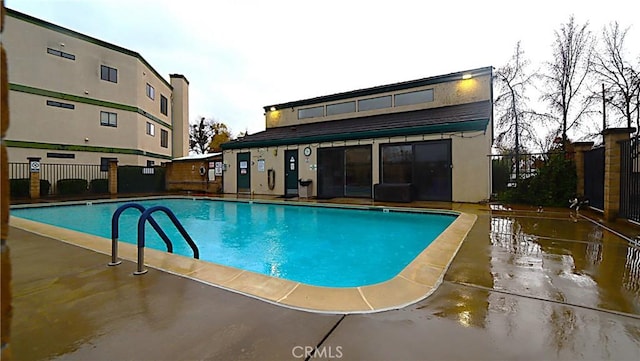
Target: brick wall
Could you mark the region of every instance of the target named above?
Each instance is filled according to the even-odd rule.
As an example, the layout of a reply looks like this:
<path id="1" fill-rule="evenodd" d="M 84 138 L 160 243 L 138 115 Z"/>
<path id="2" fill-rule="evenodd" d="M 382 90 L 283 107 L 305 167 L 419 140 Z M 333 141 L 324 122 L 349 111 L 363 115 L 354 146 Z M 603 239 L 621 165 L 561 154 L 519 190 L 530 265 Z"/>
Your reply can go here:
<path id="1" fill-rule="evenodd" d="M 209 172 L 209 162 L 222 161 L 222 157 L 216 157 L 202 160 L 191 160 L 175 161 L 167 164 L 166 183 L 168 191 L 186 191 L 210 193 L 219 193 L 222 188 L 222 176 L 216 176 L 215 179 L 209 179 L 209 174 L 214 172 Z M 201 168 L 204 168 L 204 175 L 201 175 Z"/>

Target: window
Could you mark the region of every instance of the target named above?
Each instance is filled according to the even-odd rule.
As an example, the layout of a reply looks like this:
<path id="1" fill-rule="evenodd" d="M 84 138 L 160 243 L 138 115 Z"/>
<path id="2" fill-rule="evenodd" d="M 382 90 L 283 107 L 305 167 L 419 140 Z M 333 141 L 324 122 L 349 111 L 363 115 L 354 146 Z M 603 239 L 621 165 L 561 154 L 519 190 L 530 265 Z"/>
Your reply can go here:
<path id="1" fill-rule="evenodd" d="M 59 56 L 67 59 L 74 60 L 75 60 L 75 55 L 57 50 L 51 48 L 47 48 L 47 53 L 51 54 L 52 55 Z"/>
<path id="2" fill-rule="evenodd" d="M 161 147 L 166 148 L 168 148 L 168 131 L 163 129 L 161 129 L 161 134 L 160 143 Z"/>
<path id="3" fill-rule="evenodd" d="M 46 105 L 50 106 L 59 107 L 67 109 L 75 109 L 75 105 L 74 104 L 64 103 L 56 101 L 47 100 L 46 103 Z"/>
<path id="4" fill-rule="evenodd" d="M 299 109 L 298 112 L 298 119 L 310 118 L 315 117 L 320 117 L 324 116 L 324 108 L 323 106 L 320 106 L 316 107 L 303 109 Z"/>
<path id="5" fill-rule="evenodd" d="M 75 159 L 75 154 L 69 153 L 60 153 L 48 152 L 47 154 L 47 158 L 54 158 L 71 159 Z"/>
<path id="6" fill-rule="evenodd" d="M 168 113 L 168 101 L 166 97 L 162 95 L 161 94 L 160 103 L 160 112 L 165 115 L 169 114 Z"/>
<path id="7" fill-rule="evenodd" d="M 153 167 L 155 163 L 153 160 L 147 160 L 146 162 L 146 166 L 149 167 Z"/>
<path id="8" fill-rule="evenodd" d="M 433 101 L 433 89 L 426 89 L 428 90 L 417 91 L 404 93 L 395 95 L 395 106 L 399 106 L 417 104 L 422 103 L 429 102 Z"/>
<path id="9" fill-rule="evenodd" d="M 108 171 L 110 161 L 113 160 L 117 161 L 118 159 L 119 158 L 103 157 L 101 158 L 100 167 L 100 171 L 104 172 Z"/>
<path id="10" fill-rule="evenodd" d="M 155 99 L 155 90 L 151 85 L 147 83 L 146 86 L 146 94 L 151 100 Z"/>
<path id="11" fill-rule="evenodd" d="M 101 111 L 100 114 L 100 125 L 104 126 L 117 127 L 117 115 L 118 114 L 109 112 Z"/>
<path id="12" fill-rule="evenodd" d="M 117 69 L 109 67 L 110 66 L 101 65 L 101 80 L 109 81 L 110 82 L 117 83 Z"/>
<path id="13" fill-rule="evenodd" d="M 335 104 L 327 105 L 326 114 L 327 116 L 332 115 L 347 113 L 354 112 L 356 111 L 355 101 L 350 101 L 352 102 L 347 102 Z"/>
<path id="14" fill-rule="evenodd" d="M 411 144 L 403 144 L 401 145 L 384 145 L 381 147 L 382 151 L 382 183 L 412 183 L 413 175 L 413 148 Z"/>
<path id="15" fill-rule="evenodd" d="M 379 109 L 391 107 L 391 95 L 373 98 L 358 100 L 358 111 L 363 111 Z"/>
<path id="16" fill-rule="evenodd" d="M 153 136 L 155 136 L 155 125 L 149 122 L 147 122 L 146 125 L 146 134 Z"/>

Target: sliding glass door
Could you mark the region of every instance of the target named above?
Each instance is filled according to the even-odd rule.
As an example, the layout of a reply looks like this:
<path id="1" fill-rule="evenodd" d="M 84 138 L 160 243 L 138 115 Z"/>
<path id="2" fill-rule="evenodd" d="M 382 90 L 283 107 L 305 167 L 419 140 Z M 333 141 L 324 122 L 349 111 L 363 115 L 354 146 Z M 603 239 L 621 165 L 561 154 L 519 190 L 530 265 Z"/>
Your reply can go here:
<path id="1" fill-rule="evenodd" d="M 423 200 L 452 201 L 451 140 L 428 141 L 413 143 L 387 144 L 381 146 L 381 183 L 400 184 L 411 183 L 414 193 L 414 199 Z"/>
<path id="2" fill-rule="evenodd" d="M 346 197 L 371 197 L 372 179 L 371 146 L 355 146 L 353 147 L 325 148 L 318 149 L 318 197 L 323 198 Z"/>

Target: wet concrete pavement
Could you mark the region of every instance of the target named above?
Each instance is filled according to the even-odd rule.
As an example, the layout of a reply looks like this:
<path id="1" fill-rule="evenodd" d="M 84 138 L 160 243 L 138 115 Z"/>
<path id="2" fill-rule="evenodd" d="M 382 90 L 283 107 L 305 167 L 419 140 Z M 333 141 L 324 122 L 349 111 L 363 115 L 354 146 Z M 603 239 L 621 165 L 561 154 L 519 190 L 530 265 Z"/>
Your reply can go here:
<path id="1" fill-rule="evenodd" d="M 304 359 L 305 348 L 318 348 L 312 359 L 387 360 L 467 359 L 472 360 L 520 359 L 549 360 L 601 359 L 640 360 L 640 250 L 610 232 L 583 219 L 575 222 L 564 212 L 488 212 L 484 206 L 464 205 L 465 210 L 478 214 L 478 219 L 446 274 L 443 284 L 427 299 L 404 309 L 364 315 L 338 315 L 316 314 L 287 309 L 152 269 L 143 277 L 131 276 L 132 264 L 115 268 L 105 267 L 107 256 L 12 228 L 9 240 L 14 268 L 14 316 L 12 342 L 14 357 L 19 360 L 57 359 L 90 360 L 108 359 L 173 360 L 207 359 L 228 360 L 255 359 L 265 360 Z"/>
<path id="2" fill-rule="evenodd" d="M 376 360 L 512 360 L 516 359 L 537 360 L 640 360 L 640 250 L 629 246 L 620 238 L 587 221 L 574 222 L 560 214 L 548 219 L 537 217 L 513 217 L 503 213 L 497 216 L 481 215 L 445 276 L 445 281 L 433 295 L 423 301 L 404 309 L 379 314 L 347 316 L 323 345 L 330 349 L 340 346 L 349 359 Z"/>

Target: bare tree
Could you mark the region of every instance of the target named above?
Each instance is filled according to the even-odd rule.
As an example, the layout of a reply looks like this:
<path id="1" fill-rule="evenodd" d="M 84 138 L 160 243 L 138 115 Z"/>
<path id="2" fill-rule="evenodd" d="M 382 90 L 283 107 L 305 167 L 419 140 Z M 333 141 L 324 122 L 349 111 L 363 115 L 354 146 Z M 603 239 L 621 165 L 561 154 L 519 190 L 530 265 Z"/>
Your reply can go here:
<path id="1" fill-rule="evenodd" d="M 518 42 L 513 55 L 506 65 L 497 69 L 494 75 L 499 93 L 494 102 L 496 114 L 496 125 L 497 129 L 496 142 L 497 146 L 502 149 L 513 149 L 517 155 L 521 152 L 522 145 L 529 146 L 536 143 L 537 134 L 533 123 L 535 116 L 535 112 L 529 108 L 529 100 L 525 92 L 532 86 L 533 74 L 526 71 L 530 61 L 525 56 L 520 42 Z"/>
<path id="2" fill-rule="evenodd" d="M 204 154 L 209 152 L 209 145 L 211 141 L 214 131 L 211 126 L 211 120 L 207 121 L 203 116 L 197 124 L 191 124 L 190 128 L 189 137 L 190 150 L 195 152 L 198 154 Z"/>
<path id="3" fill-rule="evenodd" d="M 588 22 L 581 25 L 577 24 L 572 15 L 567 23 L 561 24 L 560 29 L 555 31 L 555 40 L 552 46 L 554 59 L 546 64 L 547 70 L 542 76 L 547 88 L 543 93 L 541 98 L 549 104 L 550 113 L 545 115 L 546 119 L 554 121 L 561 131 L 563 147 L 567 141 L 567 131 L 573 128 L 579 128 L 583 119 L 588 113 L 593 99 L 587 91 L 589 76 L 592 64 L 594 38 L 588 28 Z"/>
<path id="4" fill-rule="evenodd" d="M 602 35 L 602 46 L 600 52 L 595 55 L 594 60 L 594 71 L 598 76 L 603 84 L 607 99 L 607 103 L 619 114 L 619 120 L 626 121 L 626 126 L 631 128 L 634 120 L 639 129 L 640 127 L 640 110 L 639 106 L 640 92 L 640 64 L 633 65 L 626 57 L 626 51 L 624 42 L 629 28 L 621 29 L 618 22 L 613 22 L 603 28 Z"/>

